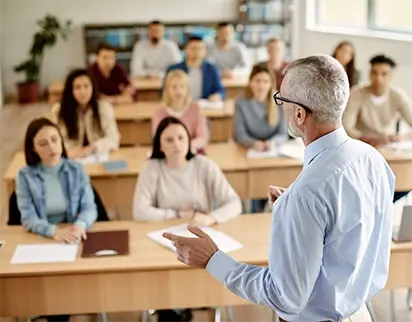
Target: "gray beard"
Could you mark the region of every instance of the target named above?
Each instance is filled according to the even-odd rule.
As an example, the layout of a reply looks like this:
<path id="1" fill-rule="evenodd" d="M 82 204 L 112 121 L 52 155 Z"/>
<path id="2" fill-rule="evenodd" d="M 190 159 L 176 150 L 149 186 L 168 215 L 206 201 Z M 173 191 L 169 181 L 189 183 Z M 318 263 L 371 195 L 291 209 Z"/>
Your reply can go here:
<path id="1" fill-rule="evenodd" d="M 302 136 L 302 134 L 300 132 L 293 128 L 290 122 L 288 122 L 288 131 L 289 135 L 293 137 L 294 138 L 301 138 Z"/>

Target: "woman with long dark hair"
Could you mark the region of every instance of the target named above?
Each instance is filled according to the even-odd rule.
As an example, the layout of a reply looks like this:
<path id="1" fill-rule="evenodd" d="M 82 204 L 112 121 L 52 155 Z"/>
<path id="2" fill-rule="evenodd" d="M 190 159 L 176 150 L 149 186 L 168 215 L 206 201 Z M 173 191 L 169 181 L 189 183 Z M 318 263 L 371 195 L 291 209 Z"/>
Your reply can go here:
<path id="1" fill-rule="evenodd" d="M 135 190 L 133 206 L 133 216 L 136 221 L 165 221 L 179 218 L 185 221 L 201 226 L 225 222 L 239 215 L 242 210 L 240 198 L 231 186 L 220 168 L 206 156 L 192 153 L 190 149 L 191 141 L 188 130 L 181 120 L 173 117 L 166 117 L 158 125 L 153 142 L 153 151 L 150 160 L 140 172 Z M 191 310 L 166 310 L 159 312 L 159 321 L 191 321 Z"/>
<path id="2" fill-rule="evenodd" d="M 67 159 L 67 155 L 60 132 L 57 126 L 46 118 L 32 120 L 27 129 L 24 146 L 27 166 L 19 170 L 16 181 L 16 189 L 17 205 L 21 215 L 21 222 L 27 231 L 64 243 L 77 243 L 86 237 L 86 230 L 96 221 L 97 213 L 93 191 L 88 177 L 82 165 Z M 69 322 L 69 315 L 59 315 L 57 316 L 46 316 L 47 322 Z"/>
<path id="3" fill-rule="evenodd" d="M 345 69 L 348 76 L 349 82 L 350 87 L 356 86 L 359 81 L 359 73 L 356 69 L 355 62 L 355 52 L 353 44 L 348 41 L 342 41 L 336 47 L 332 56 L 340 62 Z"/>
<path id="4" fill-rule="evenodd" d="M 98 91 L 91 77 L 85 69 L 76 69 L 69 74 L 66 80 L 64 88 L 61 102 L 52 107 L 52 119 L 60 128 L 66 148 L 70 157 L 75 158 L 85 157 L 89 154 L 118 149 L 120 138 L 113 109 L 110 103 L 103 100 L 98 100 Z"/>

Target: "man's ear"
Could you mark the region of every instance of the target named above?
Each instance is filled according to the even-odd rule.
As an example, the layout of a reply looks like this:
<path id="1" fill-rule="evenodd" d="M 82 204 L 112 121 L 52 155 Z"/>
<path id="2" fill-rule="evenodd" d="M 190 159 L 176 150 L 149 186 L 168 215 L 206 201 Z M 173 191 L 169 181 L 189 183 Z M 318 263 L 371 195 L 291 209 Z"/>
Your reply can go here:
<path id="1" fill-rule="evenodd" d="M 295 110 L 295 115 L 297 122 L 296 120 L 297 125 L 301 125 L 303 124 L 305 120 L 307 115 L 306 111 L 302 108 L 301 107 L 297 107 Z"/>

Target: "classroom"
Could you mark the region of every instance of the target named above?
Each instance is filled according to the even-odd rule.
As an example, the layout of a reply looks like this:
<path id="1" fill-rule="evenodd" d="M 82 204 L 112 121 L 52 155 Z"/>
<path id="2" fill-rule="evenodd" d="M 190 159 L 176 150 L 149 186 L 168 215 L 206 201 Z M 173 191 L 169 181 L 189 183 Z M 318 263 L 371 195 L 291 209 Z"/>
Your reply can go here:
<path id="1" fill-rule="evenodd" d="M 335 321 L 412 322 L 412 54 L 412 0 L 1 0 L 0 12 L 0 322 L 24 321 L 71 322 L 187 321 L 204 322 Z"/>

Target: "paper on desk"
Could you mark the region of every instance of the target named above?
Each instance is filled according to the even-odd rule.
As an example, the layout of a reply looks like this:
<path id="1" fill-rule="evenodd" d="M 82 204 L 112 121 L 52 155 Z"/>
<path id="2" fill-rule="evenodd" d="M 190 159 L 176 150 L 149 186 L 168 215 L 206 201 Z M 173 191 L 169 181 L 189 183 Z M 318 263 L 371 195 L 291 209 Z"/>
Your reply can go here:
<path id="1" fill-rule="evenodd" d="M 271 158 L 278 157 L 279 155 L 279 153 L 277 149 L 273 149 L 266 151 L 256 151 L 255 149 L 251 148 L 249 148 L 247 152 L 247 158 Z"/>
<path id="2" fill-rule="evenodd" d="M 202 108 L 216 109 L 220 109 L 224 107 L 224 103 L 222 101 L 214 102 L 209 101 L 205 99 L 200 99 L 198 102 L 199 106 Z"/>
<path id="3" fill-rule="evenodd" d="M 303 140 L 298 139 L 296 140 L 291 140 L 286 142 L 279 147 L 279 155 L 281 155 L 295 159 L 299 160 L 303 162 L 304 160 L 304 145 L 302 141 Z"/>
<path id="4" fill-rule="evenodd" d="M 401 150 L 408 151 L 412 151 L 412 141 L 403 141 L 401 142 L 395 142 L 384 146 L 384 148 L 391 149 Z"/>
<path id="5" fill-rule="evenodd" d="M 226 253 L 232 251 L 239 249 L 243 247 L 243 245 L 231 237 L 226 234 L 222 232 L 209 227 L 202 227 L 201 229 L 212 238 L 212 239 L 217 245 L 220 250 Z M 176 250 L 172 243 L 161 235 L 165 232 L 173 233 L 180 236 L 189 237 L 197 237 L 189 232 L 187 228 L 187 224 L 182 224 L 180 225 L 174 226 L 164 229 L 151 232 L 147 234 L 148 237 L 158 243 L 169 248 L 174 251 Z"/>
<path id="6" fill-rule="evenodd" d="M 62 262 L 70 262 L 75 261 L 78 249 L 78 245 L 56 244 L 29 244 L 25 245 L 21 244 L 23 245 L 18 245 L 15 251 L 11 260 L 11 264 L 43 263 Z"/>
<path id="7" fill-rule="evenodd" d="M 76 161 L 81 163 L 84 165 L 88 164 L 99 163 L 109 161 L 109 153 L 107 152 L 101 152 L 103 153 L 96 154 L 92 154 L 84 158 L 80 158 L 76 159 Z"/>

